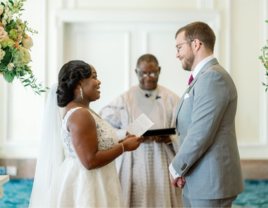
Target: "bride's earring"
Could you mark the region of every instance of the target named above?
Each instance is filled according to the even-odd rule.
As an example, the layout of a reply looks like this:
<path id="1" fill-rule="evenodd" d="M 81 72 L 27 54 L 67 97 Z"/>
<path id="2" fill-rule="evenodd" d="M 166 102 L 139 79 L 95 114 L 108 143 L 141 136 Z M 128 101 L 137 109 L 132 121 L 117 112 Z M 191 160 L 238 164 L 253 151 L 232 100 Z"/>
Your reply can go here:
<path id="1" fill-rule="evenodd" d="M 81 87 L 80 89 L 80 93 L 82 100 L 83 98 L 83 91 Z"/>

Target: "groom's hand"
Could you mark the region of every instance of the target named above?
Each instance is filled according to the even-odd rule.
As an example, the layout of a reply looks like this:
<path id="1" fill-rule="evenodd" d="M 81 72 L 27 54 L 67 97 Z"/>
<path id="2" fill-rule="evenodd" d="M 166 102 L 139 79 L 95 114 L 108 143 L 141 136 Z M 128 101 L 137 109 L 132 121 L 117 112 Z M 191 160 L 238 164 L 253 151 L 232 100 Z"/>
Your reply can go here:
<path id="1" fill-rule="evenodd" d="M 184 186 L 186 182 L 185 177 L 179 177 L 177 182 L 177 186 L 182 189 Z"/>
<path id="2" fill-rule="evenodd" d="M 174 179 L 172 175 L 170 173 L 170 179 L 171 183 L 175 188 L 179 188 L 178 184 L 177 183 L 179 179 L 179 178 Z"/>
<path id="3" fill-rule="evenodd" d="M 172 185 L 176 188 L 181 188 L 181 190 L 184 186 L 186 182 L 185 177 L 179 177 L 175 179 L 174 179 L 172 175 L 170 173 L 170 180 Z"/>

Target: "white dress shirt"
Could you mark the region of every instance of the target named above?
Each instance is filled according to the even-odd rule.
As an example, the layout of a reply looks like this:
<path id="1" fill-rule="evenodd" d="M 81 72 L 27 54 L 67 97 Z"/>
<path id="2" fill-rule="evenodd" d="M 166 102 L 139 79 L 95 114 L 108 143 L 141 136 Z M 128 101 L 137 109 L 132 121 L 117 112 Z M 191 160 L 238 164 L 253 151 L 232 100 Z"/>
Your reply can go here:
<path id="1" fill-rule="evenodd" d="M 207 63 L 211 60 L 215 58 L 212 54 L 211 56 L 209 56 L 204 59 L 200 62 L 199 62 L 192 72 L 192 75 L 194 79 L 206 63 Z M 181 177 L 180 176 L 176 171 L 173 166 L 172 163 L 169 166 L 169 170 L 174 179 L 179 178 L 177 177 Z"/>

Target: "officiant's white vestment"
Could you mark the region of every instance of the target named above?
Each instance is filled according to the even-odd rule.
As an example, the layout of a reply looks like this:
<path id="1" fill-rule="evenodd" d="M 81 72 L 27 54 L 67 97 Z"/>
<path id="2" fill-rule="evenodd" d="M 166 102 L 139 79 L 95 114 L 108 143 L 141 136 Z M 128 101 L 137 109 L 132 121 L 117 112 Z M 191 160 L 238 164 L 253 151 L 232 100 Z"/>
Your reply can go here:
<path id="1" fill-rule="evenodd" d="M 177 136 L 171 136 L 172 144 L 158 143 L 148 140 L 142 143 L 138 149 L 132 152 L 126 152 L 116 160 L 116 165 L 120 180 L 124 199 L 126 202 L 127 207 L 178 207 L 181 203 L 180 190 L 173 188 L 169 180 L 169 172 L 168 167 L 177 152 Z M 157 89 L 150 91 L 144 91 L 139 86 L 135 86 L 117 98 L 112 102 L 101 110 L 100 116 L 113 126 L 117 134 L 119 139 L 123 139 L 126 135 L 126 128 L 143 113 L 155 124 L 150 129 L 170 128 L 175 126 L 176 109 L 179 102 L 179 97 L 169 90 L 163 87 L 158 85 Z"/>

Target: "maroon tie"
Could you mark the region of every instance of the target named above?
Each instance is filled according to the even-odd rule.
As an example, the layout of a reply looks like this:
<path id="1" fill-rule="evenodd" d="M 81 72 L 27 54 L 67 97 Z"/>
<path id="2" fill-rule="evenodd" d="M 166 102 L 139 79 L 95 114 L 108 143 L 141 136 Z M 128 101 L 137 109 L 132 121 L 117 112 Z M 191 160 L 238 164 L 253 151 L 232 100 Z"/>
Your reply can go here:
<path id="1" fill-rule="evenodd" d="M 189 86 L 194 79 L 192 75 L 191 74 L 188 84 Z"/>

